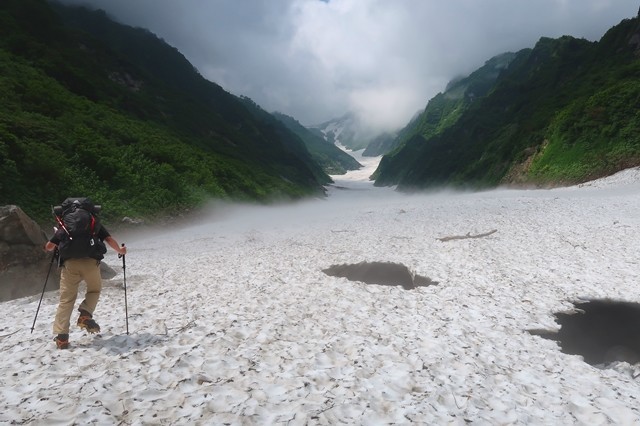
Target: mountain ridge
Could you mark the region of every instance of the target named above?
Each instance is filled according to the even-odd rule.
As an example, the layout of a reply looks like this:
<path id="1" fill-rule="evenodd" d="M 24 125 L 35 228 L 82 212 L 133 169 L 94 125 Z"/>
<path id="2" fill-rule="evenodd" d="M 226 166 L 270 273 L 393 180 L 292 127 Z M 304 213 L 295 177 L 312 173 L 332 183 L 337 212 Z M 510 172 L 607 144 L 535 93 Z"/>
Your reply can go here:
<path id="1" fill-rule="evenodd" d="M 313 131 L 299 123 L 295 118 L 281 113 L 276 112 L 271 114 L 280 121 L 294 133 L 299 136 L 306 146 L 312 156 L 316 161 L 325 171 L 331 175 L 341 175 L 351 170 L 356 170 L 362 167 L 360 163 L 333 143 L 326 140 L 323 135 Z"/>
<path id="2" fill-rule="evenodd" d="M 106 207 L 102 212 L 107 220 L 125 216 L 142 216 L 150 219 L 157 215 L 169 215 L 198 206 L 212 198 L 263 201 L 325 195 L 324 184 L 332 180 L 313 159 L 299 138 L 271 118 L 253 113 L 242 100 L 203 78 L 181 53 L 148 31 L 115 23 L 103 12 L 41 0 L 6 0 L 0 4 L 0 94 L 4 100 L 0 110 L 0 204 L 17 204 L 30 216 L 44 222 L 49 215 L 48 206 L 56 204 L 71 194 L 89 195 Z"/>
<path id="3" fill-rule="evenodd" d="M 317 125 L 307 126 L 308 129 L 322 136 L 327 141 L 333 144 L 338 143 L 349 150 L 354 151 L 364 150 L 363 155 L 368 156 L 375 157 L 387 152 L 392 140 L 395 138 L 395 132 L 391 131 L 374 131 L 366 129 L 362 122 L 354 112 L 348 112 L 340 116 Z"/>
<path id="4" fill-rule="evenodd" d="M 554 186 L 578 183 L 614 173 L 622 168 L 640 164 L 640 141 L 636 135 L 640 128 L 640 121 L 634 115 L 638 108 L 640 65 L 636 48 L 630 42 L 640 39 L 638 18 L 624 20 L 613 27 L 596 43 L 567 36 L 556 39 L 542 37 L 534 47 L 520 50 L 485 94 L 475 99 L 457 116 L 445 114 L 431 121 L 442 131 L 403 131 L 410 136 L 397 150 L 384 157 L 374 175 L 378 186 L 398 185 L 400 190 L 416 190 L 443 185 L 476 188 L 494 187 L 498 185 Z M 441 94 L 431 99 L 421 118 L 424 122 L 439 100 Z M 575 123 L 581 123 L 580 129 L 576 129 Z"/>

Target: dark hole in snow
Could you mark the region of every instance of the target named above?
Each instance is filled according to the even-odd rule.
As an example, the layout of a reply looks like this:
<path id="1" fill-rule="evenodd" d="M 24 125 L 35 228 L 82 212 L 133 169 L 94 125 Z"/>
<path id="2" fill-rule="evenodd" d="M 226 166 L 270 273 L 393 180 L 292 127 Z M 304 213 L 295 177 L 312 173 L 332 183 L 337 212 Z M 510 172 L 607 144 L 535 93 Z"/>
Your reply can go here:
<path id="1" fill-rule="evenodd" d="M 401 285 L 406 291 L 418 287 L 433 285 L 438 283 L 429 278 L 412 274 L 406 266 L 402 264 L 386 262 L 362 262 L 355 264 L 350 264 L 334 265 L 322 271 L 330 276 L 347 278 L 352 281 L 358 281 L 370 284 L 374 284 L 394 286 Z"/>
<path id="2" fill-rule="evenodd" d="M 558 332 L 548 331 L 530 331 L 531 334 L 535 334 L 558 342 L 563 353 L 581 355 L 586 363 L 593 365 L 601 365 L 619 361 L 635 364 L 640 360 L 640 303 L 605 300 L 592 300 L 584 303 L 576 303 L 576 312 L 554 314 L 561 328 Z"/>

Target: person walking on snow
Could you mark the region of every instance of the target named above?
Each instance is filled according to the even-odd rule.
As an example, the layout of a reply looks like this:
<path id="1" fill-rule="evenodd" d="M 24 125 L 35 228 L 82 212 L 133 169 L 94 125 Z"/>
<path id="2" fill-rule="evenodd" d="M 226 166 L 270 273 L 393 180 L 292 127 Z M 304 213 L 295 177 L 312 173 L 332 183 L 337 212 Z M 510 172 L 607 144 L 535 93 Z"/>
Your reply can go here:
<path id="1" fill-rule="evenodd" d="M 77 322 L 78 326 L 90 333 L 96 333 L 100 332 L 100 327 L 93 318 L 93 314 L 96 308 L 102 287 L 100 268 L 100 263 L 106 250 L 105 242 L 120 255 L 125 255 L 127 250 L 124 245 L 120 246 L 105 227 L 101 225 L 96 215 L 100 210 L 100 206 L 96 206 L 87 198 L 67 198 L 61 205 L 54 208 L 54 213 L 59 226 L 52 238 L 45 244 L 45 251 L 59 250 L 59 266 L 61 266 L 59 303 L 53 324 L 54 340 L 58 349 L 67 349 L 69 345 L 70 318 L 76 301 L 80 282 L 84 280 L 86 284 L 86 292 L 85 297 L 79 307 L 80 314 Z"/>

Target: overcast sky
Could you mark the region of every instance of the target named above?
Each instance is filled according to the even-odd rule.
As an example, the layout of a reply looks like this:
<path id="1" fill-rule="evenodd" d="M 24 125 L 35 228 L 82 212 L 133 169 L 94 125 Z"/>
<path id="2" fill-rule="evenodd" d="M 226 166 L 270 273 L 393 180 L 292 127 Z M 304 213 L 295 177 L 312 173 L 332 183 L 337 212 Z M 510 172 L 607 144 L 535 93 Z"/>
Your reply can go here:
<path id="1" fill-rule="evenodd" d="M 204 76 L 234 94 L 248 96 L 268 111 L 278 111 L 292 116 L 305 125 L 317 124 L 352 111 L 371 124 L 381 128 L 402 127 L 456 76 L 469 74 L 494 55 L 533 46 L 540 37 L 558 37 L 565 34 L 597 41 L 611 26 L 638 14 L 639 0 L 270 0 L 64 0 L 68 3 L 85 4 L 104 10 L 119 22 L 148 29 L 181 51 Z"/>

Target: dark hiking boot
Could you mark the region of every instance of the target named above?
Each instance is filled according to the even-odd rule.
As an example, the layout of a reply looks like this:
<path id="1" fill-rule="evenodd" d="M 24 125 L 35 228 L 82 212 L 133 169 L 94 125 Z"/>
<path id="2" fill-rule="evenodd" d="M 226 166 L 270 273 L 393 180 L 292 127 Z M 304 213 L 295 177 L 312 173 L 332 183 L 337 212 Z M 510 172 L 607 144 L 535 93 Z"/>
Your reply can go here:
<path id="1" fill-rule="evenodd" d="M 68 349 L 69 347 L 69 335 L 67 334 L 59 334 L 54 338 L 55 344 L 56 342 L 57 349 Z"/>
<path id="2" fill-rule="evenodd" d="M 100 326 L 92 319 L 92 315 L 86 311 L 82 310 L 78 319 L 77 325 L 81 328 L 86 330 L 89 333 L 96 333 L 100 332 Z"/>

